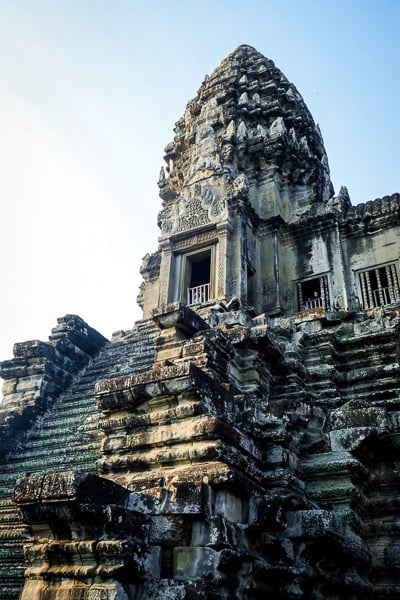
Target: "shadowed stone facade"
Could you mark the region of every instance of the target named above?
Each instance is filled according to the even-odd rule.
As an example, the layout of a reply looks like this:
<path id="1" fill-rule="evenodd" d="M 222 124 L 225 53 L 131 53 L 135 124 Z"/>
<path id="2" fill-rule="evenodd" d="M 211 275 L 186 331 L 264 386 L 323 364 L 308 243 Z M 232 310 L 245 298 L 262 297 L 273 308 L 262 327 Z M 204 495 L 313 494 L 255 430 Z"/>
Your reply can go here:
<path id="1" fill-rule="evenodd" d="M 297 90 L 271 62 L 249 46 L 239 46 L 205 81 L 176 126 L 174 141 L 167 146 L 159 181 L 161 200 L 159 249 L 143 259 L 139 300 L 144 316 L 129 332 L 117 332 L 110 342 L 72 314 L 61 319 L 48 341 L 15 344 L 14 358 L 1 364 L 4 398 L 0 413 L 0 599 L 45 600 L 260 600 L 266 598 L 354 599 L 400 597 L 400 445 L 399 361 L 400 357 L 399 220 L 400 196 L 396 194 L 352 207 L 346 188 L 334 193 L 321 134 Z"/>

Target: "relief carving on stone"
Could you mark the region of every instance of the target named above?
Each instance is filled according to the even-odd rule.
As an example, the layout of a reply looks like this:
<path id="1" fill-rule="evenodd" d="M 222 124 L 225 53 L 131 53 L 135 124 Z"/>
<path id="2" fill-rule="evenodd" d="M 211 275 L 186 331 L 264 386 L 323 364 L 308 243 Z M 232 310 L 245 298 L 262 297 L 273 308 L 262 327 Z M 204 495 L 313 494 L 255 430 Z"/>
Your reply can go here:
<path id="1" fill-rule="evenodd" d="M 199 182 L 194 185 L 189 186 L 184 197 L 181 202 L 181 208 L 179 216 L 177 220 L 176 228 L 172 228 L 177 232 L 182 232 L 212 223 L 223 213 L 226 205 L 226 201 L 222 196 L 219 187 L 202 186 Z"/>
<path id="2" fill-rule="evenodd" d="M 203 208 L 201 200 L 199 197 L 191 199 L 186 205 L 185 210 L 183 216 L 179 217 L 178 222 L 177 230 L 178 232 L 196 228 L 203 225 L 207 225 L 210 221 L 208 215 L 208 211 Z"/>
<path id="3" fill-rule="evenodd" d="M 217 239 L 217 237 L 215 229 L 204 232 L 198 234 L 173 243 L 172 248 L 174 252 L 181 251 L 193 246 L 199 245 L 210 242 L 215 242 Z"/>
<path id="4" fill-rule="evenodd" d="M 202 206 L 207 207 L 210 219 L 218 217 L 223 211 L 225 207 L 225 203 L 221 196 L 219 191 L 216 187 L 212 189 L 208 187 L 203 187 L 200 185 L 198 183 L 196 187 L 202 200 Z"/>
<path id="5" fill-rule="evenodd" d="M 248 198 L 249 190 L 249 184 L 247 176 L 243 173 L 239 174 L 233 182 L 233 197 L 240 197 L 244 199 Z"/>

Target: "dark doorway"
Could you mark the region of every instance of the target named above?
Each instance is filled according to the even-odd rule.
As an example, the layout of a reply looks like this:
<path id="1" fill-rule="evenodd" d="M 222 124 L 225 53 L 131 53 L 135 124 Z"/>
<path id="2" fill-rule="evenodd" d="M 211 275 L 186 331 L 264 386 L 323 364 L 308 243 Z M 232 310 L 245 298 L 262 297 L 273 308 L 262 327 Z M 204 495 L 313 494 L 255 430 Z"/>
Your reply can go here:
<path id="1" fill-rule="evenodd" d="M 194 256 L 190 261 L 191 265 L 190 272 L 191 270 L 190 277 L 189 287 L 195 287 L 203 285 L 210 282 L 210 254 L 202 258 Z"/>
<path id="2" fill-rule="evenodd" d="M 190 305 L 206 302 L 210 299 L 211 273 L 211 251 L 207 250 L 200 253 L 187 256 L 186 271 L 186 287 L 187 303 Z"/>

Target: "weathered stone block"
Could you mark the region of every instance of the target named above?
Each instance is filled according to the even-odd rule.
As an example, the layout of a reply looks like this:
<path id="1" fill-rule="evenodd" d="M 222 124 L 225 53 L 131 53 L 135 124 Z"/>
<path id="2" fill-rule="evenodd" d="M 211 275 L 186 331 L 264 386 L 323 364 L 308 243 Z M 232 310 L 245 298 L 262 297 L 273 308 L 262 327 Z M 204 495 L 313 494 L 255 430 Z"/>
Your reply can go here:
<path id="1" fill-rule="evenodd" d="M 351 402 L 344 406 L 330 412 L 330 422 L 333 430 L 356 427 L 375 427 L 378 429 L 384 429 L 387 425 L 387 412 L 385 408 L 381 408 L 368 406 L 360 407 L 353 407 Z"/>
<path id="2" fill-rule="evenodd" d="M 243 498 L 238 497 L 234 495 L 228 490 L 215 490 L 214 513 L 222 516 L 229 521 L 237 523 L 243 523 L 248 518 L 247 511 L 248 505 L 247 501 Z"/>
<path id="3" fill-rule="evenodd" d="M 29 392 L 32 391 L 36 391 L 40 388 L 42 380 L 42 376 L 36 375 L 37 376 L 32 376 L 28 378 L 20 379 L 16 386 L 16 391 L 19 393 Z"/>
<path id="4" fill-rule="evenodd" d="M 16 389 L 17 382 L 15 379 L 11 379 L 13 380 L 4 381 L 3 385 L 2 390 L 3 397 L 14 393 Z"/>
<path id="5" fill-rule="evenodd" d="M 189 545 L 191 530 L 191 523 L 181 515 L 154 515 L 151 520 L 149 539 L 151 544 L 175 545 L 184 546 Z"/>
<path id="6" fill-rule="evenodd" d="M 346 428 L 333 431 L 329 433 L 332 450 L 335 452 L 340 452 L 345 450 L 352 451 L 356 450 L 367 438 L 376 436 L 377 432 L 382 433 L 386 430 L 380 430 L 374 427 L 353 427 L 349 428 Z"/>
<path id="7" fill-rule="evenodd" d="M 137 600 L 159 600 L 163 599 L 174 600 L 185 600 L 187 597 L 185 586 L 179 581 L 171 580 L 165 580 L 146 582 L 141 586 L 137 596 Z"/>
<path id="8" fill-rule="evenodd" d="M 191 546 L 207 546 L 219 549 L 224 546 L 228 546 L 234 537 L 233 535 L 230 541 L 229 536 L 231 523 L 219 515 L 217 516 L 211 516 L 206 519 L 194 521 L 192 527 Z"/>
<path id="9" fill-rule="evenodd" d="M 217 570 L 219 557 L 218 553 L 214 549 L 207 547 L 176 547 L 174 550 L 174 576 L 178 581 L 182 580 L 197 579 L 209 576 L 215 575 Z"/>
<path id="10" fill-rule="evenodd" d="M 175 302 L 164 307 L 158 308 L 153 311 L 153 318 L 158 325 L 163 329 L 167 329 L 173 327 L 182 331 L 187 335 L 191 336 L 199 331 L 203 331 L 209 328 L 208 324 L 194 311 L 184 304 L 179 302 Z"/>

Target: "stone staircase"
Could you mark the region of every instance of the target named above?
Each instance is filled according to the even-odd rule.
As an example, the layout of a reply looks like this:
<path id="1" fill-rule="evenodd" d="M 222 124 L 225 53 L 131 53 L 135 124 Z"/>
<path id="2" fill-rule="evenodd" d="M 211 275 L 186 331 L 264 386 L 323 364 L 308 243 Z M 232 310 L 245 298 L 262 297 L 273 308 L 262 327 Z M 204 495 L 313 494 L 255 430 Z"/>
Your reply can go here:
<path id="1" fill-rule="evenodd" d="M 0 600 L 17 600 L 23 585 L 24 561 L 22 545 L 29 539 L 29 533 L 23 523 L 19 511 L 12 500 L 15 482 L 19 477 L 27 475 L 71 470 L 83 472 L 94 472 L 96 461 L 99 457 L 100 433 L 97 426 L 98 418 L 98 411 L 93 392 L 96 381 L 126 374 L 136 373 L 149 369 L 154 362 L 154 340 L 159 334 L 152 321 L 137 322 L 135 329 L 127 335 L 108 344 L 102 350 L 75 378 L 72 386 L 58 397 L 56 401 L 40 416 L 15 449 L 2 462 L 0 480 L 0 579 L 2 583 L 0 593 Z"/>
<path id="2" fill-rule="evenodd" d="M 356 400 L 372 402 L 376 405 L 381 404 L 387 406 L 399 403 L 398 374 L 396 359 L 396 340 L 391 330 L 382 330 L 375 333 L 350 338 L 346 344 L 342 344 L 340 352 L 340 361 L 338 365 L 338 370 L 340 374 L 340 383 L 341 393 L 343 401 Z"/>

